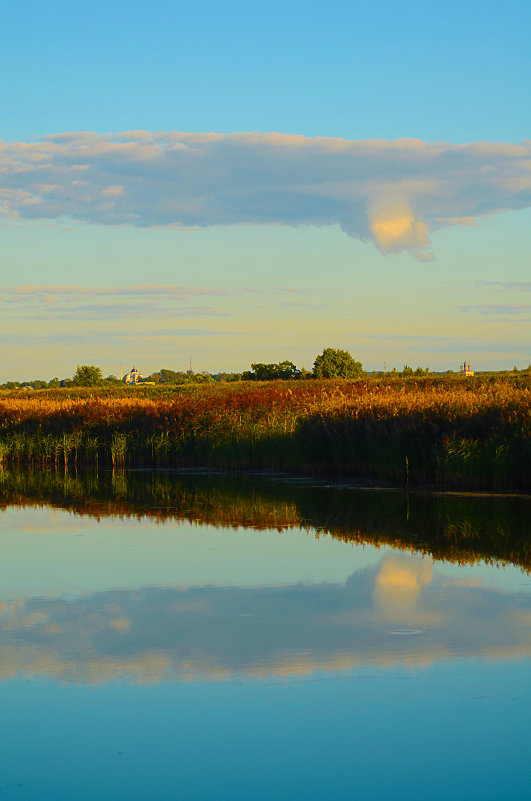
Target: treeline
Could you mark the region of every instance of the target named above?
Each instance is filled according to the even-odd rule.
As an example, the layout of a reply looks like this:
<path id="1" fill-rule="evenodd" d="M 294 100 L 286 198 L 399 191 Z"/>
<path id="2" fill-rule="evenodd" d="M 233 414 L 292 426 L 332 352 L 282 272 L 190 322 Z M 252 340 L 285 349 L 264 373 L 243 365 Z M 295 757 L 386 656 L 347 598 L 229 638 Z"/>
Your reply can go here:
<path id="1" fill-rule="evenodd" d="M 419 377 L 431 375 L 460 375 L 451 370 L 441 374 L 433 374 L 427 366 L 414 368 L 406 364 L 401 371 L 394 367 L 388 371 L 365 371 L 360 361 L 356 361 L 348 351 L 327 347 L 315 360 L 312 370 L 297 367 L 292 361 L 286 360 L 276 363 L 253 363 L 250 370 L 241 372 L 221 372 L 215 373 L 187 371 L 179 371 L 163 368 L 141 379 L 137 385 L 176 386 L 190 384 L 208 384 L 247 381 L 286 381 L 328 378 L 337 378 L 352 379 L 370 376 L 377 378 L 398 378 Z M 61 379 L 55 377 L 49 381 L 37 379 L 26 381 L 8 381 L 0 385 L 0 389 L 14 390 L 19 389 L 39 390 L 44 389 L 85 387 L 123 387 L 126 383 L 125 377 L 121 379 L 112 374 L 104 377 L 101 368 L 94 365 L 78 365 L 75 374 L 71 377 Z M 502 377 L 512 375 L 531 375 L 531 365 L 521 370 L 514 366 L 512 370 L 484 372 L 482 374 Z"/>
<path id="2" fill-rule="evenodd" d="M 312 370 L 297 367 L 292 361 L 286 360 L 276 363 L 253 363 L 250 370 L 241 372 L 220 372 L 216 373 L 185 371 L 179 371 L 163 368 L 141 379 L 138 384 L 173 385 L 244 381 L 302 380 L 316 378 L 360 378 L 366 374 L 360 361 L 355 360 L 349 352 L 341 349 L 327 348 L 315 360 Z M 75 374 L 71 377 L 60 379 L 56 377 L 48 381 L 38 379 L 27 381 L 10 381 L 0 384 L 1 389 L 51 389 L 65 387 L 121 386 L 126 383 L 125 377 L 121 379 L 112 374 L 104 377 L 101 368 L 94 365 L 78 365 Z M 416 370 L 405 364 L 403 370 L 398 372 L 394 367 L 389 374 L 402 377 L 428 374 L 430 369 L 419 367 Z"/>

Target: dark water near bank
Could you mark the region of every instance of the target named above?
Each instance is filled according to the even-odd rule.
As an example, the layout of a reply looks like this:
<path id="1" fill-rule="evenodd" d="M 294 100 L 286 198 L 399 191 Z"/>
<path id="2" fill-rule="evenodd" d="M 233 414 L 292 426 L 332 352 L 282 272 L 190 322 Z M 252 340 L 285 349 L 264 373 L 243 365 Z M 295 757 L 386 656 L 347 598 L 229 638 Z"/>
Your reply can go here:
<path id="1" fill-rule="evenodd" d="M 5 729 L 0 758 L 0 799 L 298 799 L 495 799 L 527 797 L 531 660 L 530 498 L 419 495 L 253 476 L 230 477 L 222 474 L 129 472 L 76 475 L 3 470 L 0 476 L 0 704 Z"/>

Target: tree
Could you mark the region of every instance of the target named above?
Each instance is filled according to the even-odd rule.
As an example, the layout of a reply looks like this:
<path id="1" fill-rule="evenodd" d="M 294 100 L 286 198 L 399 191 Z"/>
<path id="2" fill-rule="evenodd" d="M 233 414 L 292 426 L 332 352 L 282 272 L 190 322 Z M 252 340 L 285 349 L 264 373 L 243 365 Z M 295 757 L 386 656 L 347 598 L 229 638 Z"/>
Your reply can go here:
<path id="1" fill-rule="evenodd" d="M 101 368 L 91 365 L 78 365 L 72 380 L 75 386 L 81 386 L 90 387 L 100 385 L 103 381 L 103 377 Z"/>
<path id="2" fill-rule="evenodd" d="M 235 373 L 219 372 L 221 373 L 212 374 L 211 376 L 214 381 L 219 382 L 233 382 L 242 380 L 242 375 L 239 373 Z"/>
<path id="3" fill-rule="evenodd" d="M 282 380 L 296 379 L 300 376 L 300 372 L 293 362 L 286 360 L 279 363 L 255 363 L 251 365 L 252 372 L 247 371 L 244 375 L 247 380 L 256 380 L 260 381 L 275 380 L 279 379 Z"/>
<path id="4" fill-rule="evenodd" d="M 407 377 L 415 375 L 418 376 L 428 375 L 430 371 L 429 372 L 429 368 L 423 368 L 419 366 L 415 370 L 410 366 L 406 364 L 400 374 L 401 377 Z"/>
<path id="5" fill-rule="evenodd" d="M 182 372 L 177 372 L 163 367 L 160 371 L 154 373 L 145 380 L 158 384 L 179 384 L 186 383 L 188 377 L 186 373 Z"/>
<path id="6" fill-rule="evenodd" d="M 344 350 L 331 348 L 325 348 L 323 353 L 317 356 L 314 363 L 314 376 L 317 378 L 356 378 L 362 376 L 364 371 L 361 362 L 355 360 L 349 352 Z"/>
<path id="7" fill-rule="evenodd" d="M 191 380 L 195 383 L 213 383 L 214 379 L 211 374 L 200 372 L 194 373 Z"/>

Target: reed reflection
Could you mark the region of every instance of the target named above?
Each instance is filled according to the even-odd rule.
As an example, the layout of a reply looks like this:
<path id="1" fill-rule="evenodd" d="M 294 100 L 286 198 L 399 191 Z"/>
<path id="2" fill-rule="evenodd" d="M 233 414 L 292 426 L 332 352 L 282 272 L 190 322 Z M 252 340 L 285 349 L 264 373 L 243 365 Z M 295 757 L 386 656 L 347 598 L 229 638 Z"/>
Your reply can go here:
<path id="1" fill-rule="evenodd" d="M 480 561 L 507 562 L 531 571 L 531 550 L 530 527 L 531 496 L 460 496 L 405 493 L 322 485 L 301 481 L 276 480 L 250 475 L 207 474 L 191 471 L 111 471 L 81 474 L 56 471 L 0 470 L 0 508 L 11 506 L 49 506 L 100 519 L 113 516 L 147 518 L 163 522 L 181 520 L 227 526 L 282 530 L 296 525 L 316 534 L 326 533 L 345 542 L 387 545 L 462 564 Z"/>

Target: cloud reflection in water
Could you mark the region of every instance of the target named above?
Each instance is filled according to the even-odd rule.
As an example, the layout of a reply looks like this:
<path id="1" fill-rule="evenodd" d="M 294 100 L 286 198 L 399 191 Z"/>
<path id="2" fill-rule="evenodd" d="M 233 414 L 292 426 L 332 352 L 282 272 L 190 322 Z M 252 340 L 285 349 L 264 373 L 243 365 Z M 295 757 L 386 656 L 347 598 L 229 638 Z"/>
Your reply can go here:
<path id="1" fill-rule="evenodd" d="M 393 665 L 419 666 L 442 660 L 470 657 L 488 659 L 531 657 L 531 598 L 528 593 L 505 592 L 480 586 L 477 581 L 453 580 L 438 572 L 430 558 L 399 554 L 384 557 L 377 566 L 354 572 L 345 583 L 300 584 L 268 587 L 158 586 L 91 593 L 71 600 L 51 597 L 0 603 L 0 679 L 30 676 L 85 683 L 121 680 L 143 683 L 251 678 L 305 677 L 317 671 L 342 671 L 368 664 L 381 667 Z"/>

